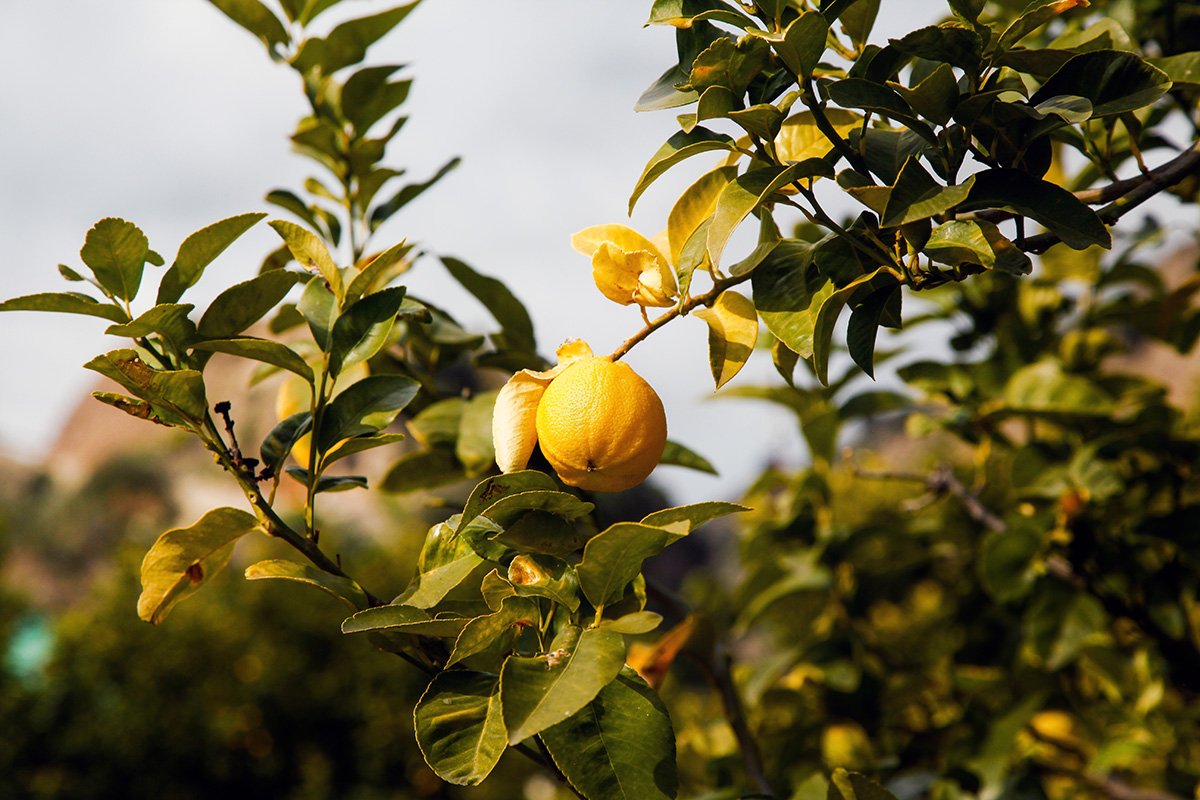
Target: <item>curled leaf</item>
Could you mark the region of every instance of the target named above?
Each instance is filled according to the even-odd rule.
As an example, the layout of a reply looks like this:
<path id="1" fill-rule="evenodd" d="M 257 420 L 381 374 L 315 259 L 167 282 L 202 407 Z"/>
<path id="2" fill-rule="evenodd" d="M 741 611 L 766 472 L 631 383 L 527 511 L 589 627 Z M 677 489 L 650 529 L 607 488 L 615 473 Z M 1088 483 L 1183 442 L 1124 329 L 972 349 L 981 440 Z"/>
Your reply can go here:
<path id="1" fill-rule="evenodd" d="M 753 352 L 758 337 L 759 327 L 758 315 L 753 303 L 743 295 L 730 290 L 721 293 L 711 307 L 698 309 L 692 313 L 707 323 L 709 330 L 709 357 L 716 390 L 720 388 L 737 374 Z"/>

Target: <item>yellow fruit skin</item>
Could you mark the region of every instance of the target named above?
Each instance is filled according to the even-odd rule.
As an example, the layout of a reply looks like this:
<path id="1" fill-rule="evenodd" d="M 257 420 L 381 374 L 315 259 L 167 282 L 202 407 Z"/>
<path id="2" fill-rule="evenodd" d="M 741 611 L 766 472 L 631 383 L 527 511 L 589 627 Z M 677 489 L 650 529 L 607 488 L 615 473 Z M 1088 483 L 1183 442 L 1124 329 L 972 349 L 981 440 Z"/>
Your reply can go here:
<path id="1" fill-rule="evenodd" d="M 543 453 L 565 484 L 591 491 L 614 492 L 632 488 L 649 476 L 661 458 L 667 438 L 665 413 L 661 401 L 653 389 L 624 362 L 613 362 L 609 357 L 591 357 L 573 363 L 549 384 L 538 405 L 536 425 L 539 444 Z"/>

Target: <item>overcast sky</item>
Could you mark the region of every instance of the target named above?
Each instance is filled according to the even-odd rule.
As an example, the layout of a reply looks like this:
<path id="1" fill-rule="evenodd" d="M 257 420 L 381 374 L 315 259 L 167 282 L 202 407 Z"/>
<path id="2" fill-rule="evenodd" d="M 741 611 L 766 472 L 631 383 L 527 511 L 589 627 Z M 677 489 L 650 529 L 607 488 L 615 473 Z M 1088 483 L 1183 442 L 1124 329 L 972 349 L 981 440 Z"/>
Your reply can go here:
<path id="1" fill-rule="evenodd" d="M 699 161 L 676 168 L 644 195 L 632 222 L 624 214 L 629 194 L 647 159 L 677 127 L 672 112 L 633 113 L 636 97 L 675 59 L 673 30 L 642 27 L 651 4 L 646 0 L 428 0 L 369 53 L 369 64 L 404 63 L 415 86 L 404 111 L 412 118 L 390 148 L 385 164 L 406 167 L 421 180 L 452 156 L 463 156 L 463 165 L 381 228 L 380 246 L 406 237 L 503 279 L 531 310 L 543 354 L 567 337 L 583 338 L 605 353 L 641 326 L 636 308 L 615 306 L 594 290 L 588 260 L 570 249 L 570 234 L 590 225 L 623 221 L 650 236 L 662 229 L 673 199 L 706 168 Z M 262 46 L 203 0 L 41 0 L 36 3 L 3 2 L 7 24 L 0 28 L 0 108 L 0 230 L 4 247 L 2 296 L 77 289 L 57 276 L 56 263 L 78 267 L 85 232 L 103 216 L 120 216 L 139 225 L 168 263 L 187 234 L 219 219 L 254 210 L 287 217 L 261 200 L 268 189 L 300 188 L 310 163 L 290 153 L 287 138 L 306 108 L 293 72 L 268 60 Z M 634 349 L 626 359 L 659 390 L 667 409 L 671 437 L 706 455 L 723 470 L 720 479 L 665 467 L 656 474 L 681 502 L 737 495 L 768 458 L 794 464 L 803 454 L 791 415 L 759 403 L 713 399 L 703 322 L 678 320 Z M 0 315 L 0 449 L 32 461 L 55 438 L 60 421 L 91 387 L 94 376 L 79 366 L 96 354 L 125 344 L 103 334 L 104 320 L 24 312 Z M 261 223 L 214 263 L 189 300 L 205 302 L 230 283 L 249 278 L 279 238 Z M 430 260 L 410 276 L 410 292 L 454 310 L 469 327 L 489 328 L 488 315 Z M 938 18 L 941 2 L 885 2 L 875 42 Z M 774 380 L 768 353 L 759 353 L 731 386 Z M 387 3 L 345 3 L 366 14 Z"/>

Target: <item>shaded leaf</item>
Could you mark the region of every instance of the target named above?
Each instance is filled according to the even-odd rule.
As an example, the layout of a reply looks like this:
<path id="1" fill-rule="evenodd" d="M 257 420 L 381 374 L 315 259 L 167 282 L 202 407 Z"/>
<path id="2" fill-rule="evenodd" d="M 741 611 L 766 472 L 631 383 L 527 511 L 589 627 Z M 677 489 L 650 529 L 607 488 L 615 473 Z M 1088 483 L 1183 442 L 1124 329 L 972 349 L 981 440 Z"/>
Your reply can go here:
<path id="1" fill-rule="evenodd" d="M 342 440 L 361 435 L 375 433 L 390 424 L 398 413 L 413 399 L 421 386 L 417 381 L 402 375 L 373 375 L 353 383 L 334 398 L 326 408 L 324 417 L 316 434 L 317 446 L 321 452 L 326 452 Z"/>
<path id="2" fill-rule="evenodd" d="M 525 307 L 511 292 L 504 283 L 494 278 L 480 274 L 460 260 L 444 256 L 440 259 L 453 277 L 485 306 L 496 321 L 500 323 L 506 348 L 529 352 L 533 352 L 536 346 L 532 321 Z"/>
<path id="3" fill-rule="evenodd" d="M 1012 274 L 1028 274 L 1032 269 L 1032 261 L 1027 255 L 1001 234 L 996 224 L 981 220 L 951 220 L 935 227 L 922 251 L 936 262 L 957 266 L 970 263 Z"/>
<path id="4" fill-rule="evenodd" d="M 966 201 L 958 207 L 961 212 L 989 208 L 1007 208 L 1034 219 L 1056 235 L 1068 246 L 1078 250 L 1093 245 L 1110 248 L 1112 243 L 1110 232 L 1095 212 L 1066 189 L 1017 169 L 990 169 L 976 174 L 974 183 Z"/>
<path id="5" fill-rule="evenodd" d="M 271 11 L 258 0 L 208 0 L 241 27 L 260 39 L 270 48 L 275 45 L 287 45 L 291 40 L 284 25 Z"/>
<path id="6" fill-rule="evenodd" d="M 378 352 L 387 342 L 406 292 L 405 287 L 393 287 L 369 294 L 352 303 L 339 314 L 330 333 L 331 339 L 329 369 L 331 375 L 335 376 L 346 370 L 366 361 Z"/>
<path id="7" fill-rule="evenodd" d="M 398 603 L 389 605 L 371 607 L 358 612 L 345 620 L 342 625 L 342 632 L 347 634 L 380 630 L 387 630 L 393 633 L 407 633 L 437 638 L 458 636 L 469 620 L 462 617 L 445 617 L 433 618 L 421 608 Z"/>
<path id="8" fill-rule="evenodd" d="M 437 775 L 447 782 L 460 785 L 476 785 L 486 778 L 500 758 L 508 745 L 500 704 L 499 678 L 495 675 L 461 670 L 439 672 L 430 683 L 414 709 L 414 725 L 417 742 L 427 762 Z"/>
<path id="9" fill-rule="evenodd" d="M 639 523 L 626 522 L 613 525 L 589 539 L 584 549 L 583 556 L 576 569 L 581 589 L 590 603 L 597 608 L 608 604 L 620 598 L 626 587 L 640 572 L 644 559 L 659 553 L 668 545 L 682 536 L 661 528 Z"/>
<path id="10" fill-rule="evenodd" d="M 391 493 L 402 493 L 435 488 L 466 479 L 466 474 L 452 452 L 439 448 L 411 453 L 398 460 L 389 470 L 379 485 L 380 490 Z"/>
<path id="11" fill-rule="evenodd" d="M 285 270 L 271 270 L 246 281 L 238 283 L 226 289 L 217 296 L 201 316 L 196 329 L 202 337 L 213 339 L 228 339 L 236 336 L 258 321 L 281 302 L 291 288 L 304 279 L 302 274 Z"/>
<path id="12" fill-rule="evenodd" d="M 1035 106 L 1052 97 L 1063 95 L 1083 97 L 1092 103 L 1092 117 L 1118 114 L 1143 108 L 1153 103 L 1170 89 L 1171 81 L 1167 74 L 1130 52 L 1114 50 L 1098 50 L 1077 55 L 1062 66 L 1031 96 L 1029 102 Z"/>
<path id="13" fill-rule="evenodd" d="M 671 508 L 651 513 L 642 519 L 641 523 L 645 525 L 666 528 L 675 533 L 687 534 L 695 530 L 705 523 L 729 514 L 750 511 L 749 507 L 722 501 L 712 501 Z"/>
<path id="14" fill-rule="evenodd" d="M 534 626 L 540 624 L 540 614 L 537 603 L 529 598 L 512 595 L 504 598 L 499 609 L 493 614 L 478 617 L 468 622 L 457 638 L 451 655 L 446 664 L 447 668 L 471 656 L 486 650 L 499 638 L 507 632 L 517 632 L 521 627 Z"/>
<path id="15" fill-rule="evenodd" d="M 752 302 L 733 290 L 726 290 L 720 294 L 710 307 L 697 308 L 692 314 L 705 322 L 709 329 L 709 359 L 716 390 L 720 388 L 737 374 L 753 352 L 759 332 L 759 320 Z"/>
<path id="16" fill-rule="evenodd" d="M 325 75 L 330 75 L 343 68 L 361 62 L 365 57 L 368 48 L 403 20 L 416 7 L 417 1 L 407 5 L 395 7 L 374 15 L 349 20 L 336 25 L 327 37 L 307 39 L 292 60 L 292 65 L 298 72 L 305 73 L 317 68 Z"/>
<path id="17" fill-rule="evenodd" d="M 679 466 L 715 475 L 719 474 L 714 466 L 706 459 L 678 442 L 668 440 L 659 461 L 659 465 L 668 465 Z"/>
<path id="18" fill-rule="evenodd" d="M 42 311 L 78 314 L 97 317 L 117 323 L 124 323 L 130 320 L 128 313 L 117 305 L 106 302 L 100 302 L 90 297 L 77 293 L 67 293 L 40 293 L 13 298 L 0 303 L 0 311 Z"/>
<path id="19" fill-rule="evenodd" d="M 250 580 L 275 578 L 310 584 L 325 591 L 343 601 L 354 610 L 364 610 L 370 605 L 365 592 L 356 582 L 348 578 L 326 572 L 310 564 L 306 564 L 280 559 L 273 559 L 256 563 L 245 570 L 245 577 Z"/>
<path id="20" fill-rule="evenodd" d="M 191 349 L 224 353 L 273 365 L 294 373 L 311 382 L 315 379 L 312 369 L 298 353 L 280 342 L 250 337 L 227 339 L 214 339 L 195 343 Z"/>

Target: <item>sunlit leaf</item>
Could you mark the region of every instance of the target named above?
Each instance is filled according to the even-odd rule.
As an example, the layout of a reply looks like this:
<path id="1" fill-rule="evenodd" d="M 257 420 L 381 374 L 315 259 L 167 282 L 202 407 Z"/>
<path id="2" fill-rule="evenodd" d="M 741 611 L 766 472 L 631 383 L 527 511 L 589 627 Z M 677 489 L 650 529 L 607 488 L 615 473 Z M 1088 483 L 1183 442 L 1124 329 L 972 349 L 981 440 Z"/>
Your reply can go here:
<path id="1" fill-rule="evenodd" d="M 326 572 L 310 564 L 305 564 L 283 559 L 273 559 L 256 563 L 246 569 L 245 576 L 248 580 L 271 579 L 281 579 L 310 584 L 325 591 L 343 601 L 354 610 L 362 610 L 370 606 L 366 594 L 356 582 L 348 578 Z"/>
<path id="2" fill-rule="evenodd" d="M 450 783 L 461 785 L 476 785 L 489 775 L 508 745 L 500 704 L 499 678 L 495 675 L 462 670 L 447 670 L 436 674 L 414 709 L 416 740 L 427 762 L 440 778 Z"/>
<path id="3" fill-rule="evenodd" d="M 139 289 L 145 264 L 151 257 L 147 238 L 141 230 L 131 223 L 118 218 L 105 218 L 96 223 L 87 233 L 84 245 L 80 252 L 81 259 L 92 271 L 98 283 L 115 297 L 126 301 L 134 299 Z"/>
<path id="4" fill-rule="evenodd" d="M 696 309 L 691 313 L 709 326 L 709 358 L 716 389 L 720 388 L 740 371 L 754 350 L 759 330 L 759 319 L 753 303 L 733 290 L 727 290 L 720 294 L 711 306 Z"/>

